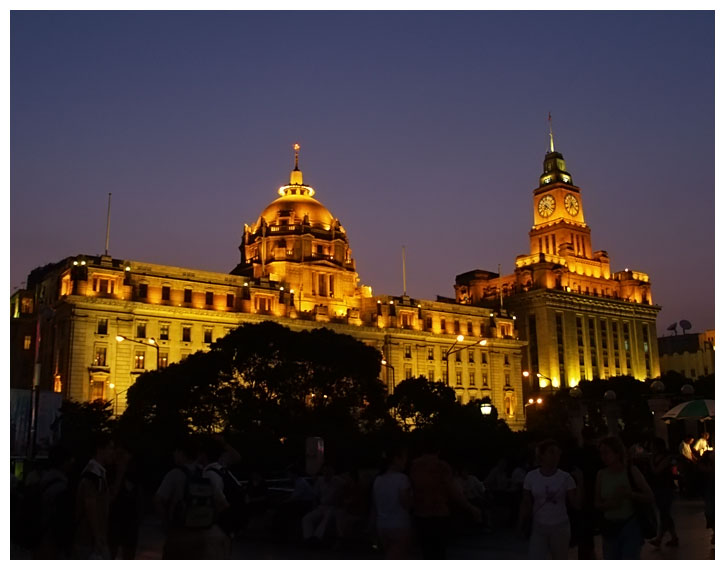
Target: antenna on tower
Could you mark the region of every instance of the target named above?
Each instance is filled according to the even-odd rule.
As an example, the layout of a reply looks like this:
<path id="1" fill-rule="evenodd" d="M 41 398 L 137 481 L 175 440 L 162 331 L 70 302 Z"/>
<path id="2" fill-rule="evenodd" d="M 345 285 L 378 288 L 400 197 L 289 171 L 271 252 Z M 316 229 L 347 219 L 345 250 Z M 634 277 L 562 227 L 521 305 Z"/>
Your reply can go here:
<path id="1" fill-rule="evenodd" d="M 550 147 L 550 151 L 548 152 L 554 152 L 554 141 L 553 134 L 552 119 L 551 114 L 549 111 L 548 116 L 549 131 Z"/>
<path id="2" fill-rule="evenodd" d="M 402 249 L 402 258 L 403 280 L 403 296 L 407 296 L 406 275 L 406 260 L 405 247 L 403 244 Z"/>
<path id="3" fill-rule="evenodd" d="M 108 197 L 107 222 L 106 232 L 105 249 L 105 254 L 107 257 L 109 248 L 110 230 L 110 219 L 111 203 L 111 199 L 112 193 L 108 192 Z"/>

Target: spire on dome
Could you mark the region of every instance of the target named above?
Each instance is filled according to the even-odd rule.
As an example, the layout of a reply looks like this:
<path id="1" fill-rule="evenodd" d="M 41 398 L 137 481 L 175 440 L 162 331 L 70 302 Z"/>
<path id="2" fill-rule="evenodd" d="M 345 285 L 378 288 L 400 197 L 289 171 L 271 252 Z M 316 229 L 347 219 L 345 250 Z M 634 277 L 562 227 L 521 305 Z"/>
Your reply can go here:
<path id="1" fill-rule="evenodd" d="M 293 147 L 295 154 L 295 161 L 294 168 L 290 175 L 290 185 L 303 185 L 303 177 L 302 173 L 299 169 L 299 155 L 300 145 L 296 142 Z"/>

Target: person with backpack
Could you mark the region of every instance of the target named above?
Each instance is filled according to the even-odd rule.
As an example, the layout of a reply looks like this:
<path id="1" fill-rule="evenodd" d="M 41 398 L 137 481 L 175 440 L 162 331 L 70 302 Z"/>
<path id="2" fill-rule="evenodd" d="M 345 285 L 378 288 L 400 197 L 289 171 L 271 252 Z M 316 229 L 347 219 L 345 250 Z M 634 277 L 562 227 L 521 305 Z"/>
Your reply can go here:
<path id="1" fill-rule="evenodd" d="M 218 521 L 219 526 L 232 537 L 243 525 L 245 520 L 244 496 L 244 489 L 241 483 L 230 470 L 229 465 L 241 462 L 241 455 L 231 446 L 225 442 L 220 433 L 203 438 L 201 461 L 204 465 L 203 475 L 211 481 L 216 490 L 222 494 L 228 506 L 219 512 Z"/>
<path id="2" fill-rule="evenodd" d="M 200 453 L 198 443 L 193 437 L 188 436 L 179 442 L 174 452 L 175 466 L 164 477 L 154 497 L 155 506 L 167 529 L 162 559 L 227 559 L 230 554 L 230 539 L 217 523 L 219 513 L 229 507 L 223 495 L 208 477 L 203 477 L 203 468 L 199 461 Z"/>

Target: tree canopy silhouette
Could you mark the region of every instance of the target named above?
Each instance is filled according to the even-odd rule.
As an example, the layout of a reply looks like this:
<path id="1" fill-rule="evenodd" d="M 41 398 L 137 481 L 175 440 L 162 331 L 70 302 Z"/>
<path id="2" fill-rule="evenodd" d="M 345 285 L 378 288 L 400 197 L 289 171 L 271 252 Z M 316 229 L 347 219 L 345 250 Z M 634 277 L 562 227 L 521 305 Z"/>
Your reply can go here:
<path id="1" fill-rule="evenodd" d="M 189 432 L 236 431 L 254 435 L 258 440 L 277 441 L 311 435 L 333 438 L 348 433 L 369 430 L 386 420 L 385 387 L 379 379 L 381 353 L 350 336 L 339 334 L 324 328 L 298 332 L 269 321 L 256 324 L 244 324 L 213 344 L 208 352 L 198 352 L 168 368 L 143 374 L 128 391 L 128 407 L 120 421 L 123 428 L 142 434 L 166 435 L 168 439 Z"/>

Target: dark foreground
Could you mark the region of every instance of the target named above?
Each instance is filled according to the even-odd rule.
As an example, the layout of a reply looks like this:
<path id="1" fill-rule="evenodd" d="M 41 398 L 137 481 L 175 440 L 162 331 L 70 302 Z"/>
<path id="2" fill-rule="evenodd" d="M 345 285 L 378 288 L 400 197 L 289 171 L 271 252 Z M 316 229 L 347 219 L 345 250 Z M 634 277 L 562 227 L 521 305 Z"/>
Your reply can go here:
<path id="1" fill-rule="evenodd" d="M 358 542 L 343 544 L 332 544 L 313 549 L 294 544 L 280 543 L 271 537 L 247 535 L 234 540 L 232 554 L 233 559 L 253 559 L 266 560 L 283 559 L 334 560 L 341 559 L 352 560 L 381 558 L 380 553 L 369 544 Z M 715 559 L 715 546 L 710 544 L 711 532 L 705 528 L 702 501 L 677 498 L 673 506 L 673 514 L 680 538 L 680 545 L 676 547 L 662 547 L 658 549 L 646 543 L 642 549 L 642 560 L 698 560 Z M 498 560 L 527 558 L 526 541 L 518 537 L 512 529 L 500 528 L 486 534 L 470 530 L 451 540 L 448 559 L 487 559 Z M 159 522 L 150 516 L 144 522 L 140 530 L 138 559 L 160 559 L 163 540 L 163 535 Z M 597 555 L 601 559 L 601 543 L 596 537 Z M 576 548 L 571 548 L 569 559 L 577 559 Z"/>

